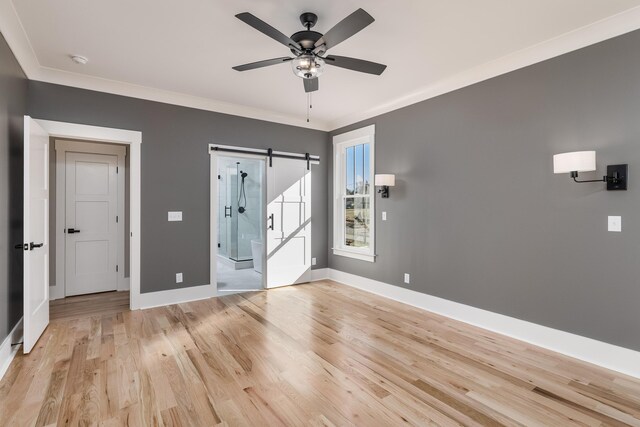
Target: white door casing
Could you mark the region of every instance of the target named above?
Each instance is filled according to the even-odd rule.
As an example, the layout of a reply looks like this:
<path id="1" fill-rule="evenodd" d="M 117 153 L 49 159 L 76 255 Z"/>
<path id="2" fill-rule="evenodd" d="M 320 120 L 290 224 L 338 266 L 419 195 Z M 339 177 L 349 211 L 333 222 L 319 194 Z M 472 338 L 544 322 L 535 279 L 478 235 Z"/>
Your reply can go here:
<path id="1" fill-rule="evenodd" d="M 65 210 L 65 296 L 117 290 L 118 284 L 118 231 L 119 221 L 117 173 L 118 159 L 115 155 L 66 152 L 65 163 L 66 167 Z"/>
<path id="2" fill-rule="evenodd" d="M 130 150 L 130 159 L 129 163 L 130 169 L 130 196 L 129 200 L 130 226 L 130 308 L 133 310 L 141 308 L 141 276 L 140 272 L 141 234 L 141 155 L 142 133 L 138 131 L 127 130 L 39 119 L 33 119 L 41 125 L 51 137 L 62 139 L 73 139 L 85 141 L 95 141 L 127 145 Z M 65 227 L 56 227 L 56 232 L 60 231 Z M 63 215 L 56 215 L 57 221 Z M 56 238 L 57 242 L 65 240 Z"/>
<path id="3" fill-rule="evenodd" d="M 272 167 L 267 167 L 267 288 L 272 288 L 308 282 L 311 280 L 311 170 L 307 170 L 307 162 L 299 160 L 282 158 L 274 158 Z"/>
<path id="4" fill-rule="evenodd" d="M 48 182 L 49 150 L 49 135 L 41 126 L 28 116 L 24 117 L 24 216 L 23 220 L 24 240 L 26 247 L 24 251 L 24 341 L 23 350 L 25 354 L 31 351 L 49 323 L 49 243 L 48 239 L 49 219 L 49 186 Z"/>

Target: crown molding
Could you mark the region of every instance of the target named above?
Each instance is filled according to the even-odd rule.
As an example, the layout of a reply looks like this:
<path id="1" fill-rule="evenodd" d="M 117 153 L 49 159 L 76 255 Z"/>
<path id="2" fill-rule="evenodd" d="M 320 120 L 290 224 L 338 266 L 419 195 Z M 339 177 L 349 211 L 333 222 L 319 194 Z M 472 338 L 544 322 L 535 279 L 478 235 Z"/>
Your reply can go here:
<path id="1" fill-rule="evenodd" d="M 329 127 L 334 131 L 346 126 L 368 119 L 414 104 L 520 69 L 612 38 L 640 29 L 640 6 L 638 6 L 588 25 L 576 29 L 556 37 L 467 70 L 416 90 L 389 102 L 329 122 Z"/>

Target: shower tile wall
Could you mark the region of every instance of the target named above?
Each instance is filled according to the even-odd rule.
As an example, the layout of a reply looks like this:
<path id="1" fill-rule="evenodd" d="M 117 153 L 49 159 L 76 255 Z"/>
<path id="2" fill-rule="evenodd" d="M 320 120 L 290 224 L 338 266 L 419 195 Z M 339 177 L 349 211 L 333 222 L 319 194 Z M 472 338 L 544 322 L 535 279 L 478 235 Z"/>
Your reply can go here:
<path id="1" fill-rule="evenodd" d="M 263 162 L 249 159 L 220 157 L 218 162 L 219 188 L 218 226 L 219 254 L 235 261 L 252 260 L 251 240 L 261 240 L 263 230 L 262 193 Z M 244 185 L 244 194 L 246 198 L 246 204 L 244 197 L 240 197 L 242 187 L 240 175 L 241 171 L 247 173 Z M 246 210 L 242 213 L 238 212 L 239 200 Z"/>

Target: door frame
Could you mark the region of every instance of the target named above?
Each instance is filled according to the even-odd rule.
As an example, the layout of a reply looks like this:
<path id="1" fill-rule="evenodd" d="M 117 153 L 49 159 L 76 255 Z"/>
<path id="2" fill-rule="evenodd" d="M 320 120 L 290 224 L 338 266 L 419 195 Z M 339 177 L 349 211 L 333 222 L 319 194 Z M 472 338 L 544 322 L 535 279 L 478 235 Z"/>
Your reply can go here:
<path id="1" fill-rule="evenodd" d="M 37 119 L 33 119 L 52 137 L 58 139 L 74 139 L 78 140 L 122 144 L 130 146 L 130 160 L 129 164 L 130 186 L 130 201 L 129 205 L 130 223 L 130 310 L 140 309 L 140 277 L 141 255 L 141 154 L 142 132 L 111 128 Z"/>
<path id="2" fill-rule="evenodd" d="M 66 140 L 54 137 L 54 147 L 56 154 L 56 193 L 55 197 L 56 205 L 56 230 L 55 235 L 56 271 L 55 286 L 50 287 L 50 299 L 53 300 L 66 297 L 66 247 L 64 230 L 66 226 L 66 154 L 70 152 L 102 155 L 112 155 L 117 156 L 117 167 L 123 169 L 122 173 L 117 173 L 117 214 L 119 218 L 117 225 L 117 232 L 118 238 L 116 254 L 116 263 L 122 267 L 118 272 L 116 290 L 121 291 L 129 290 L 129 284 L 125 276 L 125 270 L 124 265 L 126 216 L 125 211 L 125 186 L 126 166 L 125 162 L 126 150 L 125 145 L 113 145 L 101 143 Z"/>
<path id="3" fill-rule="evenodd" d="M 216 144 L 209 144 L 208 150 L 210 157 L 210 284 L 215 285 L 215 295 L 219 296 L 217 284 L 217 261 L 218 249 L 217 245 L 218 237 L 217 227 L 218 215 L 218 188 L 217 169 L 219 157 L 234 157 L 260 160 L 264 164 L 262 176 L 262 203 L 263 213 L 266 213 L 267 201 L 267 157 L 261 151 L 249 148 Z M 267 253 L 266 239 L 267 235 L 266 220 L 267 219 L 263 218 L 264 223 L 262 233 L 263 248 L 262 255 L 262 290 L 267 289 L 266 285 L 267 273 Z M 229 153 L 219 152 L 211 149 L 211 147 L 216 147 L 240 149 L 250 152 L 255 150 L 257 154 L 243 153 Z"/>

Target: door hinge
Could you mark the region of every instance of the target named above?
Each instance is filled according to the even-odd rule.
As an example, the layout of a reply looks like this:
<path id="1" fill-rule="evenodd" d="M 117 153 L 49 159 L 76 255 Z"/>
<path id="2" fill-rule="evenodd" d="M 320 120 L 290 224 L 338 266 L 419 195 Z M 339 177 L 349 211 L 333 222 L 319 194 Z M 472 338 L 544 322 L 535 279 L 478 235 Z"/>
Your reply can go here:
<path id="1" fill-rule="evenodd" d="M 120 222 L 119 221 L 119 218 L 116 214 L 116 223 Z"/>
<path id="2" fill-rule="evenodd" d="M 116 264 L 116 272 L 118 272 L 119 268 L 118 264 L 117 266 Z"/>
<path id="3" fill-rule="evenodd" d="M 220 180 L 221 179 L 221 175 L 218 175 L 218 179 Z"/>
<path id="4" fill-rule="evenodd" d="M 219 242 L 217 245 L 218 248 L 221 248 L 221 244 Z"/>
<path id="5" fill-rule="evenodd" d="M 116 170 L 117 175 L 119 172 L 119 168 L 117 165 Z"/>

